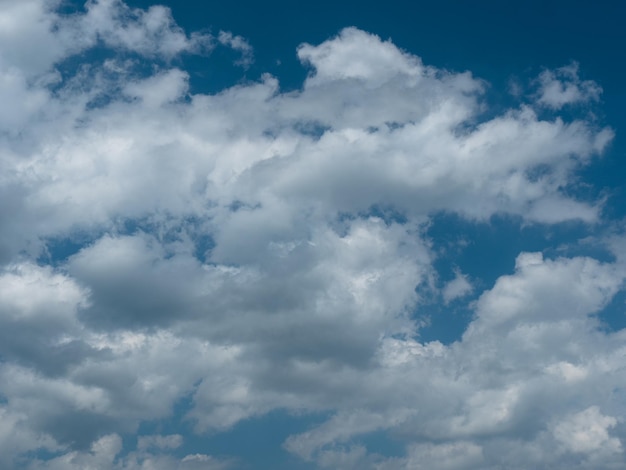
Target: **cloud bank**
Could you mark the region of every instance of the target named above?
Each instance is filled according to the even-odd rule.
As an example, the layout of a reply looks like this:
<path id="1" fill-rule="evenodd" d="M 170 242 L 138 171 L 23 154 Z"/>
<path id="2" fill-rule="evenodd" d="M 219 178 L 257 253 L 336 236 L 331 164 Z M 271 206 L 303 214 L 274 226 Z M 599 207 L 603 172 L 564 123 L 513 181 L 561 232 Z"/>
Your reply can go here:
<path id="1" fill-rule="evenodd" d="M 80 12 L 60 14 L 60 2 L 49 0 L 0 1 L 0 336 L 0 466 L 10 468 L 217 469 L 238 467 L 237 456 L 177 455 L 185 435 L 137 435 L 140 423 L 168 418 L 181 398 L 191 397 L 186 417 L 198 433 L 225 432 L 242 421 L 278 410 L 301 415 L 325 413 L 328 420 L 286 439 L 282 449 L 321 468 L 348 469 L 562 469 L 615 469 L 624 467 L 626 384 L 624 369 L 626 331 L 604 332 L 597 316 L 622 288 L 626 271 L 618 242 L 612 260 L 519 253 L 515 268 L 481 291 L 463 272 L 441 287 L 427 228 L 435 214 L 450 213 L 479 224 L 504 213 L 529 224 L 602 223 L 602 201 L 577 198 L 578 171 L 603 153 L 614 132 L 583 115 L 543 118 L 543 110 L 598 100 L 601 89 L 595 83 L 579 79 L 576 65 L 542 73 L 533 99 L 489 118 L 485 97 L 489 85 L 471 74 L 440 69 L 372 34 L 350 27 L 319 45 L 303 44 L 295 52 L 310 74 L 299 90 L 282 93 L 278 79 L 270 75 L 208 95 L 192 91 L 187 72 L 173 64 L 181 54 L 209 54 L 214 47 L 229 47 L 242 54 L 241 65 L 249 65 L 253 49 L 240 35 L 187 33 L 175 23 L 168 8 L 131 9 L 119 0 L 90 0 Z M 475 315 L 460 339 L 450 344 L 420 341 L 422 307 L 437 295 L 443 305 L 468 301 Z M 381 432 L 403 444 L 403 455 L 383 455 L 368 448 L 363 437 Z M 124 447 L 121 436 L 136 436 L 136 446 Z"/>

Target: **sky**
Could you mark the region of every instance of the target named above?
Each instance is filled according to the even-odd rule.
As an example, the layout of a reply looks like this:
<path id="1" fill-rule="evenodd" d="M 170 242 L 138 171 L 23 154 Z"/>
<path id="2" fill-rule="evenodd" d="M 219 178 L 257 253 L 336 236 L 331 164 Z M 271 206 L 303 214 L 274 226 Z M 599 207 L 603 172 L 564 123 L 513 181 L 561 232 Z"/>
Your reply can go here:
<path id="1" fill-rule="evenodd" d="M 0 469 L 192 470 L 335 469 L 376 470 L 619 469 L 626 468 L 626 160 L 625 3 L 616 1 L 332 2 L 217 2 L 138 0 L 0 0 Z"/>

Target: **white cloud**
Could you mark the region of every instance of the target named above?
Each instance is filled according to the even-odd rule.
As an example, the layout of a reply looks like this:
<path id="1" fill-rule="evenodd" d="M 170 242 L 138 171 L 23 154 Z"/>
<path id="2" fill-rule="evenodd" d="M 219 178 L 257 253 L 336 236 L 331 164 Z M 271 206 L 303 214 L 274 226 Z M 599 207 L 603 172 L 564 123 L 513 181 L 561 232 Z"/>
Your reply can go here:
<path id="1" fill-rule="evenodd" d="M 238 35 L 234 35 L 230 32 L 224 31 L 220 31 L 217 38 L 220 43 L 229 47 L 241 53 L 241 58 L 236 63 L 245 68 L 249 67 L 254 60 L 253 53 L 253 49 L 246 39 Z"/>
<path id="2" fill-rule="evenodd" d="M 285 443 L 286 449 L 309 461 L 314 451 L 329 444 L 343 443 L 356 435 L 364 434 L 398 425 L 411 417 L 415 410 L 401 410 L 396 411 L 394 416 L 374 413 L 363 410 L 352 411 L 338 414 L 320 426 L 308 432 L 295 436 L 291 436 Z"/>
<path id="3" fill-rule="evenodd" d="M 121 435 L 134 433 L 141 422 L 166 418 L 181 397 L 191 397 L 188 415 L 198 432 L 219 432 L 276 409 L 303 414 L 317 412 L 330 414 L 328 421 L 286 439 L 286 449 L 325 468 L 604 468 L 623 465 L 623 389 L 624 332 L 602 333 L 594 317 L 623 286 L 623 260 L 605 263 L 586 257 L 548 259 L 537 253 L 520 253 L 514 273 L 503 273 L 475 302 L 475 316 L 461 339 L 450 345 L 417 342 L 420 310 L 430 297 L 457 302 L 477 287 L 460 270 L 439 294 L 433 254 L 424 230 L 441 210 L 478 222 L 506 212 L 528 223 L 599 222 L 601 201 L 578 200 L 569 189 L 578 169 L 604 150 L 613 132 L 583 118 L 544 120 L 528 105 L 485 118 L 485 83 L 469 74 L 441 70 L 371 34 L 350 27 L 319 45 L 302 44 L 296 54 L 312 70 L 301 90 L 284 94 L 273 76 L 204 96 L 189 88 L 187 72 L 167 65 L 177 54 L 209 52 L 216 38 L 183 32 L 166 8 L 132 9 L 115 0 L 89 1 L 85 12 L 70 17 L 56 14 L 54 1 L 0 2 L 0 96 L 8 97 L 0 114 L 0 355 L 0 462 L 8 468 L 22 461 L 34 468 L 225 468 L 232 463 L 203 454 L 169 455 L 184 442 L 179 434 L 140 437 L 136 449 L 123 452 Z M 596 99 L 591 85 L 579 81 L 576 68 L 540 76 L 544 88 L 538 102 L 557 110 L 566 103 Z M 98 42 L 113 51 L 133 52 L 137 57 L 96 62 L 64 76 L 55 67 Z M 371 451 L 360 441 L 378 431 L 406 444 L 406 455 L 389 458 Z M 242 37 L 222 31 L 216 40 L 248 56 L 252 49 Z M 56 455 L 44 462 L 33 457 L 39 448 Z M 398 214 L 398 219 L 373 216 L 374 208 Z M 62 256 L 64 242 L 85 241 Z M 157 60 L 146 76 L 136 71 Z M 581 451 L 587 460 L 571 466 Z"/>
<path id="4" fill-rule="evenodd" d="M 185 33 L 174 21 L 168 8 L 159 5 L 153 6 L 146 10 L 130 8 L 120 0 L 92 0 L 86 3 L 87 13 L 82 19 L 84 31 L 93 34 L 96 38 L 113 47 L 119 47 L 145 55 L 171 58 L 182 52 L 200 52 L 204 49 L 211 47 L 211 37 L 204 35 L 195 35 L 188 37 Z"/>
<path id="5" fill-rule="evenodd" d="M 232 462 L 221 460 L 205 454 L 190 454 L 181 459 L 167 454 L 146 452 L 146 450 L 141 444 L 147 441 L 165 444 L 164 451 L 171 447 L 172 436 L 143 436 L 139 438 L 139 444 L 137 450 L 121 457 L 122 445 L 122 438 L 116 434 L 108 434 L 93 442 L 89 450 L 68 452 L 46 461 L 35 460 L 28 468 L 36 469 L 63 470 L 107 469 L 116 470 L 173 470 L 225 470 L 232 467 Z M 173 440 L 180 444 L 180 435 Z"/>
<path id="6" fill-rule="evenodd" d="M 617 424 L 617 418 L 602 415 L 597 406 L 592 406 L 585 410 L 567 417 L 555 426 L 553 432 L 556 438 L 567 450 L 578 453 L 588 453 L 597 452 L 618 453 L 622 453 L 622 446 L 620 440 L 614 437 L 610 437 L 608 430 Z"/>
<path id="7" fill-rule="evenodd" d="M 611 392 L 624 386 L 616 359 L 624 354 L 623 332 L 607 335 L 598 331 L 596 321 L 587 316 L 601 308 L 620 284 L 623 274 L 609 276 L 616 267 L 583 259 L 547 261 L 537 254 L 520 255 L 517 273 L 499 279 L 494 288 L 484 294 L 476 306 L 477 315 L 460 342 L 447 347 L 437 343 L 425 345 L 405 340 L 385 340 L 381 345 L 381 367 L 360 375 L 355 389 L 369 391 L 369 397 L 352 395 L 351 406 L 377 410 L 376 429 L 385 428 L 397 435 L 412 436 L 417 443 L 400 466 L 396 458 L 389 461 L 389 468 L 413 468 L 417 462 L 429 462 L 427 455 L 440 455 L 435 459 L 442 468 L 496 468 L 505 464 L 525 468 L 569 468 L 573 447 L 565 447 L 561 454 L 555 455 L 543 430 L 551 425 L 558 442 L 571 442 L 577 435 L 582 440 L 587 430 L 613 450 L 619 449 L 619 438 L 604 431 L 617 424 L 613 419 L 592 411 L 578 415 L 573 409 L 594 406 L 598 399 L 598 387 L 607 391 L 602 404 L 617 414 L 623 410 L 623 397 Z M 341 443 L 357 439 L 364 431 L 359 423 L 340 413 L 318 428 L 288 439 L 289 446 L 295 452 L 320 458 L 338 441 L 332 433 L 341 429 Z M 613 460 L 596 459 L 579 468 L 612 468 Z M 527 315 L 524 319 L 510 320 L 515 315 Z M 509 452 L 515 453 L 515 463 L 511 464 Z M 578 298 L 569 300 L 576 291 L 582 291 Z M 533 275 L 538 270 L 545 272 L 545 277 Z M 514 302 L 510 300 L 510 292 L 516 293 Z M 424 468 L 438 468 L 426 463 Z M 587 414 L 593 423 L 585 421 Z M 550 424 L 559 417 L 556 425 Z"/>
<path id="8" fill-rule="evenodd" d="M 410 456 L 406 464 L 408 468 L 441 470 L 463 470 L 483 468 L 484 462 L 483 451 L 480 446 L 470 442 L 459 442 L 451 444 L 434 444 L 416 445 L 410 449 Z"/>
<path id="9" fill-rule="evenodd" d="M 181 446 L 183 441 L 183 436 L 177 434 L 163 436 L 161 435 L 142 436 L 138 439 L 137 446 L 138 450 L 144 450 L 152 448 L 163 449 L 165 450 L 170 449 L 175 449 Z"/>
<path id="10" fill-rule="evenodd" d="M 541 73 L 538 79 L 539 84 L 538 99 L 538 103 L 544 106 L 557 110 L 566 105 L 589 102 L 590 101 L 598 101 L 602 92 L 602 88 L 595 82 L 591 80 L 581 80 L 578 75 L 579 71 L 579 64 L 574 62 L 569 65 L 553 70 L 546 70 Z"/>
<path id="11" fill-rule="evenodd" d="M 124 89 L 124 93 L 128 96 L 141 99 L 146 107 L 151 108 L 157 108 L 180 98 L 187 92 L 188 86 L 188 75 L 177 69 L 173 69 L 159 75 L 153 76 L 147 79 L 127 84 Z"/>
<path id="12" fill-rule="evenodd" d="M 339 80 L 359 80 L 371 87 L 379 86 L 390 80 L 399 78 L 410 83 L 415 82 L 425 73 L 420 60 L 416 57 L 401 51 L 389 41 L 383 42 L 378 37 L 354 28 L 345 28 L 338 37 L 317 46 L 306 44 L 301 45 L 298 50 L 298 56 L 300 60 L 311 65 L 314 69 L 314 73 L 307 81 L 308 86 L 318 85 Z"/>
<path id="13" fill-rule="evenodd" d="M 445 284 L 442 293 L 445 305 L 448 304 L 452 301 L 467 295 L 472 292 L 473 288 L 466 275 L 465 275 L 458 270 L 455 273 L 455 278 Z"/>
<path id="14" fill-rule="evenodd" d="M 623 276 L 621 267 L 610 265 L 604 265 L 590 258 L 581 258 L 550 260 L 543 260 L 541 253 L 522 253 L 516 259 L 516 275 L 501 277 L 490 292 L 483 294 L 478 302 L 479 319 L 475 326 L 483 325 L 488 328 L 503 324 L 517 323 L 528 319 L 539 318 L 553 321 L 562 319 L 575 320 L 598 311 L 608 302 L 621 286 Z M 559 290 L 567 285 L 571 291 L 566 298 Z"/>

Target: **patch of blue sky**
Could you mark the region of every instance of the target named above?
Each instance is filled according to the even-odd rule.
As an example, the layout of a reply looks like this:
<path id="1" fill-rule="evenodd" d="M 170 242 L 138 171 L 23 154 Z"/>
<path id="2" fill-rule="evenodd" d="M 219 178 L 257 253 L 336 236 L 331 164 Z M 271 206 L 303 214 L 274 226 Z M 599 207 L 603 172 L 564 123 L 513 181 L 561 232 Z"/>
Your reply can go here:
<path id="1" fill-rule="evenodd" d="M 232 429 L 216 433 L 209 432 L 200 434 L 193 431 L 193 421 L 185 419 L 186 413 L 192 409 L 192 400 L 188 397 L 175 406 L 173 414 L 169 419 L 152 422 L 143 422 L 136 433 L 126 436 L 124 440 L 126 453 L 133 450 L 141 436 L 158 434 L 162 435 L 179 434 L 184 436 L 183 444 L 171 453 L 181 459 L 186 455 L 197 453 L 206 453 L 227 459 L 236 457 L 238 468 L 270 468 L 278 470 L 289 470 L 295 468 L 306 470 L 317 468 L 313 463 L 302 461 L 283 449 L 283 444 L 288 436 L 305 432 L 330 418 L 331 413 L 318 413 L 296 414 L 281 410 L 275 410 L 261 416 L 247 419 L 235 425 Z M 396 437 L 384 431 L 375 431 L 357 437 L 342 444 L 347 447 L 355 445 L 364 445 L 372 452 L 388 458 L 405 456 L 405 444 L 401 437 Z"/>
<path id="2" fill-rule="evenodd" d="M 358 437 L 352 444 L 361 444 L 363 445 L 374 454 L 378 454 L 387 458 L 404 457 L 406 453 L 406 444 L 404 440 L 401 436 L 397 436 L 392 433 L 384 431 L 375 431 Z"/>
<path id="3" fill-rule="evenodd" d="M 282 446 L 285 440 L 291 435 L 304 432 L 328 419 L 332 414 L 325 412 L 298 414 L 279 409 L 274 410 L 266 414 L 241 421 L 229 429 L 216 432 L 211 431 L 200 433 L 194 431 L 194 421 L 186 416 L 193 408 L 192 393 L 176 402 L 170 418 L 153 421 L 142 422 L 137 431 L 124 437 L 124 454 L 133 451 L 136 447 L 138 439 L 142 436 L 179 434 L 183 436 L 182 445 L 170 452 L 181 459 L 187 455 L 199 453 L 206 453 L 225 459 L 236 459 L 238 468 L 270 468 L 278 470 L 288 470 L 294 468 L 310 469 L 317 468 L 311 463 L 304 462 L 286 451 Z M 385 439 L 379 439 L 380 445 L 384 445 Z"/>
<path id="4" fill-rule="evenodd" d="M 595 232 L 592 226 L 576 221 L 570 221 L 552 225 L 536 224 L 526 224 L 521 218 L 504 214 L 492 217 L 489 221 L 472 221 L 451 213 L 439 213 L 433 217 L 427 235 L 437 256 L 433 265 L 444 281 L 451 279 L 455 268 L 482 282 L 481 288 L 489 288 L 502 273 L 511 273 L 514 269 L 516 256 L 521 252 L 541 252 L 547 257 L 592 255 L 602 261 L 612 261 L 613 256 L 606 247 L 592 242 L 586 243 L 589 236 Z"/>
<path id="5" fill-rule="evenodd" d="M 622 290 L 615 295 L 606 307 L 596 314 L 597 317 L 600 322 L 600 330 L 608 333 L 617 332 L 625 328 L 626 328 L 626 292 Z"/>
<path id="6" fill-rule="evenodd" d="M 94 242 L 99 236 L 92 234 L 76 232 L 72 236 L 52 237 L 44 240 L 45 248 L 37 258 L 37 262 L 44 265 L 58 266 L 65 263 L 70 257 L 76 254 L 82 249 Z"/>
<path id="7" fill-rule="evenodd" d="M 57 267 L 67 262 L 69 258 L 92 244 L 106 234 L 114 236 L 131 236 L 144 233 L 153 236 L 166 245 L 186 239 L 193 244 L 193 255 L 202 263 L 208 262 L 210 253 L 216 244 L 210 232 L 205 227 L 206 221 L 192 216 L 181 219 L 163 215 L 155 215 L 136 219 L 120 219 L 114 222 L 114 226 L 109 228 L 97 227 L 92 231 L 75 231 L 68 235 L 47 238 L 43 240 L 45 247 L 36 260 L 40 263 Z"/>

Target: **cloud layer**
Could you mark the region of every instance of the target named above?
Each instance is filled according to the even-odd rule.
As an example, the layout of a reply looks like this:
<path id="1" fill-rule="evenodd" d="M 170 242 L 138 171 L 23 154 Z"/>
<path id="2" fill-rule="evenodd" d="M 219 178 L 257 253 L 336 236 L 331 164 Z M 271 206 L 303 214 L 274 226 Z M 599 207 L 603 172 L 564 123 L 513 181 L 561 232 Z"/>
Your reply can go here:
<path id="1" fill-rule="evenodd" d="M 427 66 L 416 56 L 366 32 L 349 27 L 321 44 L 301 44 L 296 53 L 309 74 L 301 89 L 284 94 L 272 75 L 209 95 L 193 92 L 186 71 L 174 65 L 181 54 L 206 54 L 219 45 L 242 53 L 240 65 L 249 66 L 253 49 L 242 37 L 225 31 L 216 36 L 182 31 L 166 8 L 131 9 L 119 0 L 92 0 L 74 14 L 58 13 L 59 1 L 5 0 L 0 7 L 0 166 L 0 466 L 16 468 L 194 468 L 237 468 L 237 460 L 201 454 L 177 455 L 185 437 L 178 434 L 137 436 L 136 447 L 123 447 L 122 436 L 134 436 L 143 422 L 166 419 L 182 398 L 191 397 L 187 416 L 197 433 L 226 431 L 244 420 L 278 410 L 301 415 L 326 413 L 327 421 L 286 439 L 283 449 L 324 469 L 488 469 L 493 468 L 608 469 L 624 467 L 625 331 L 605 332 L 596 316 L 621 289 L 626 272 L 619 243 L 612 243 L 613 261 L 519 253 L 514 272 L 502 272 L 496 283 L 483 291 L 463 272 L 442 287 L 427 229 L 435 214 L 452 213 L 478 224 L 496 215 L 509 214 L 527 224 L 602 223 L 602 201 L 577 198 L 578 171 L 603 152 L 614 132 L 587 117 L 543 117 L 545 111 L 598 100 L 600 87 L 578 78 L 577 64 L 540 74 L 531 100 L 491 117 L 486 103 L 487 83 L 471 75 Z M 424 306 L 434 298 L 444 306 L 473 299 L 474 316 L 461 338 L 452 344 L 419 341 Z M 403 455 L 383 455 L 368 448 L 363 438 L 380 432 L 403 444 Z"/>

